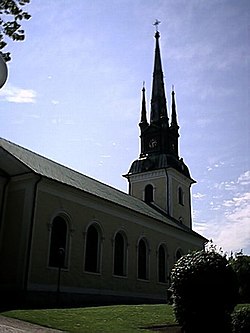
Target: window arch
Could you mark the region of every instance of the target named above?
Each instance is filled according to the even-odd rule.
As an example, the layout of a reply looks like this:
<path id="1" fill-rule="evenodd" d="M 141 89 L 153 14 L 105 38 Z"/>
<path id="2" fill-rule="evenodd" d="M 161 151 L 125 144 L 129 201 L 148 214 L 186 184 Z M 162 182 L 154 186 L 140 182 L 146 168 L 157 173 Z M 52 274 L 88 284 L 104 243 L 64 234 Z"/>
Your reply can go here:
<path id="1" fill-rule="evenodd" d="M 68 227 L 67 223 L 64 218 L 60 216 L 56 216 L 53 220 L 52 222 L 51 229 L 50 244 L 49 257 L 49 266 L 52 267 L 65 267 L 67 266 L 66 259 L 67 249 Z"/>
<path id="2" fill-rule="evenodd" d="M 149 276 L 149 248 L 146 239 L 143 238 L 139 240 L 138 247 L 138 255 L 137 259 L 138 265 L 138 279 L 148 280 Z"/>
<path id="3" fill-rule="evenodd" d="M 122 232 L 118 232 L 115 236 L 114 241 L 114 262 L 113 271 L 114 275 L 121 276 L 126 276 L 127 274 L 127 241 L 126 237 Z"/>
<path id="4" fill-rule="evenodd" d="M 182 187 L 179 187 L 178 190 L 178 201 L 180 205 L 184 205 L 184 193 Z"/>
<path id="5" fill-rule="evenodd" d="M 101 240 L 100 229 L 94 224 L 92 224 L 88 227 L 86 235 L 85 256 L 85 271 L 89 272 L 98 273 L 100 272 L 100 265 L 101 245 Z"/>
<path id="6" fill-rule="evenodd" d="M 158 281 L 162 283 L 166 283 L 167 281 L 167 252 L 165 244 L 161 244 L 158 249 Z"/>
<path id="7" fill-rule="evenodd" d="M 147 184 L 149 185 L 146 185 L 145 190 L 145 202 L 148 203 L 155 201 L 152 199 L 154 199 L 153 196 L 153 186 L 151 184 Z"/>

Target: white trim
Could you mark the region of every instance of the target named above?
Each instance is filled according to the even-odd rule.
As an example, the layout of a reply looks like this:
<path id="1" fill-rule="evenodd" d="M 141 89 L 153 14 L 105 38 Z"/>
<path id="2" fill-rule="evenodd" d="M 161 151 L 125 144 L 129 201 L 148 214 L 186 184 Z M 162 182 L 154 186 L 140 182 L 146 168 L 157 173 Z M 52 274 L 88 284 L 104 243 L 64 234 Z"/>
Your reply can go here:
<path id="1" fill-rule="evenodd" d="M 185 187 L 189 187 L 195 182 L 186 176 L 180 173 L 174 169 L 173 168 L 169 168 L 165 171 L 167 171 L 170 177 L 172 177 L 180 183 Z"/>
<path id="2" fill-rule="evenodd" d="M 129 178 L 131 182 L 132 183 L 140 182 L 142 181 L 150 179 L 156 179 L 160 178 L 165 177 L 165 169 L 159 169 L 161 170 L 150 171 L 136 174 L 130 175 L 129 174 Z"/>

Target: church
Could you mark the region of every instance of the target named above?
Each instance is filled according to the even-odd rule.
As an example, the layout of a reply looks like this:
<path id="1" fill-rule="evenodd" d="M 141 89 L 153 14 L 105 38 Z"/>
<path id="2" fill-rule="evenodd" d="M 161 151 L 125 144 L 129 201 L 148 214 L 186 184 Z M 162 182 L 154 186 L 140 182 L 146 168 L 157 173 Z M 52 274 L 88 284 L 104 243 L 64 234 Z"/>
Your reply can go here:
<path id="1" fill-rule="evenodd" d="M 159 43 L 160 33 L 156 29 L 155 38 L 155 48 L 150 117 L 147 116 L 145 90 L 143 86 L 140 116 L 140 151 L 138 157 L 132 164 L 124 176 L 127 180 L 129 189 L 127 194 L 6 140 L 0 138 L 0 290 L 2 302 L 7 295 L 44 301 L 56 295 L 70 302 L 77 301 L 94 302 L 132 302 L 136 303 L 151 302 L 158 303 L 167 301 L 167 292 L 170 282 L 170 272 L 175 262 L 183 255 L 191 251 L 202 249 L 207 241 L 204 237 L 192 230 L 191 193 L 191 185 L 195 183 L 190 174 L 188 167 L 180 156 L 179 149 L 179 131 L 174 88 L 171 93 L 171 108 L 168 112 Z"/>

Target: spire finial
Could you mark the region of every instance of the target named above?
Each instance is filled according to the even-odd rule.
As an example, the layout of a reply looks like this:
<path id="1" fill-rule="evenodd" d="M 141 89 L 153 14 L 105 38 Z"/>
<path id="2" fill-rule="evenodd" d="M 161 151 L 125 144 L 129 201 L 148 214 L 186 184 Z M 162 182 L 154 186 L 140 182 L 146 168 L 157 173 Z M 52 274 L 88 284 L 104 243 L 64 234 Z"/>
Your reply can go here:
<path id="1" fill-rule="evenodd" d="M 158 31 L 158 26 L 161 22 L 161 20 L 160 22 L 157 18 L 153 24 L 155 26 L 156 30 L 157 33 Z"/>
<path id="2" fill-rule="evenodd" d="M 160 34 L 158 30 L 158 25 L 162 22 L 160 21 L 157 19 L 156 18 L 155 23 L 152 24 L 154 25 L 156 30 L 155 34 L 155 38 L 158 40 L 160 36 Z"/>

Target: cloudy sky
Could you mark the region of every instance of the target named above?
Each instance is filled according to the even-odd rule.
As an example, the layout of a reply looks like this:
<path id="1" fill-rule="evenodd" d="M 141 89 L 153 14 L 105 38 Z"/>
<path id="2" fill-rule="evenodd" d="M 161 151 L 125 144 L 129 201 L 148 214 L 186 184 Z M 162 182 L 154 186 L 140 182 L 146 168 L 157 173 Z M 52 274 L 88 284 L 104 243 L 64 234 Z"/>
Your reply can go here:
<path id="1" fill-rule="evenodd" d="M 168 101 L 170 97 L 171 84 L 175 85 L 180 133 L 180 152 L 191 171 L 192 177 L 198 182 L 193 187 L 193 228 L 228 252 L 241 250 L 250 256 L 250 146 L 249 142 L 250 124 L 249 120 L 250 74 L 250 0 L 94 0 L 90 1 L 74 0 L 32 0 L 26 7 L 33 18 L 24 24 L 26 39 L 24 43 L 9 43 L 7 48 L 12 54 L 12 60 L 9 64 L 9 80 L 0 93 L 0 136 L 126 192 L 127 184 L 122 175 L 127 172 L 132 161 L 139 156 L 139 124 L 142 82 L 146 81 L 147 103 L 149 107 L 154 53 L 154 28 L 152 24 L 157 17 L 161 22 L 159 29 L 161 36 L 160 43 Z"/>

